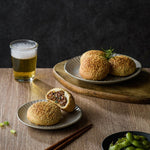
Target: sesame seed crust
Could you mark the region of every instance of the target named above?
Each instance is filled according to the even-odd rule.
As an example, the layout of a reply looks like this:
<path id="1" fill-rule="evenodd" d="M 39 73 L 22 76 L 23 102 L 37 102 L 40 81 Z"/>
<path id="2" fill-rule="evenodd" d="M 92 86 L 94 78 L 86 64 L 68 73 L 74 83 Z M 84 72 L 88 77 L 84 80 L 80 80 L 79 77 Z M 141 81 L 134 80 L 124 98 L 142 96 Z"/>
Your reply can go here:
<path id="1" fill-rule="evenodd" d="M 130 57 L 123 55 L 117 55 L 119 56 L 115 56 L 109 59 L 110 67 L 110 74 L 114 75 L 115 76 L 127 76 L 135 72 L 136 68 L 136 64 L 135 63 Z"/>
<path id="2" fill-rule="evenodd" d="M 33 104 L 28 108 L 27 115 L 27 119 L 33 123 L 39 125 L 52 125 L 57 123 L 61 120 L 62 116 L 60 109 L 56 104 L 49 102 L 38 102 Z"/>
<path id="3" fill-rule="evenodd" d="M 81 60 L 82 58 L 80 65 L 79 72 L 82 78 L 90 80 L 101 80 L 103 79 L 108 75 L 109 71 L 109 67 L 110 67 L 109 63 L 105 57 L 96 53 L 91 53 L 89 50 L 87 54 L 86 52 L 86 58 L 84 54 L 83 55 L 84 57 L 81 56 Z"/>
<path id="4" fill-rule="evenodd" d="M 91 55 L 95 55 L 104 56 L 105 58 L 105 52 L 100 50 L 88 50 L 90 51 L 85 51 L 87 52 L 83 53 L 80 59 L 80 63 L 82 63 L 82 59 L 83 61 L 87 56 Z"/>

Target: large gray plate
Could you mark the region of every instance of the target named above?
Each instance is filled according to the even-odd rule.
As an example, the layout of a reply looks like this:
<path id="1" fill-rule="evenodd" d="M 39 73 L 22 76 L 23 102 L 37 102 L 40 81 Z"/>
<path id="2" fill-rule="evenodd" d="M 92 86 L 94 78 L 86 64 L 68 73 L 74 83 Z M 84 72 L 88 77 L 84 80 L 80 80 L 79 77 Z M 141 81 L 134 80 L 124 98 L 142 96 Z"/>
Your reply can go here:
<path id="1" fill-rule="evenodd" d="M 35 100 L 37 101 L 32 101 L 25 104 L 21 106 L 18 110 L 17 116 L 19 120 L 19 122 L 20 120 L 22 124 L 23 122 L 23 124 L 33 128 L 41 129 L 46 130 L 52 130 L 64 128 L 69 126 L 77 122 L 82 116 L 82 112 L 80 108 L 78 107 L 80 106 L 76 106 L 74 111 L 70 113 L 67 113 L 63 111 L 62 114 L 63 112 L 63 117 L 61 121 L 58 123 L 54 125 L 48 126 L 39 126 L 32 123 L 27 119 L 27 111 L 30 106 L 34 103 L 42 101 L 47 101 L 45 100 Z"/>
<path id="2" fill-rule="evenodd" d="M 65 63 L 64 68 L 65 72 L 67 73 L 74 78 L 82 81 L 94 84 L 109 84 L 116 83 L 128 80 L 136 76 L 141 72 L 142 66 L 140 62 L 135 59 L 131 57 L 130 58 L 135 62 L 136 66 L 136 71 L 131 75 L 124 77 L 120 77 L 108 75 L 105 79 L 100 81 L 88 80 L 82 78 L 79 73 L 80 61 L 80 56 L 76 56 L 78 57 L 75 57 L 69 60 Z M 120 54 L 113 54 L 116 55 L 122 55 Z"/>

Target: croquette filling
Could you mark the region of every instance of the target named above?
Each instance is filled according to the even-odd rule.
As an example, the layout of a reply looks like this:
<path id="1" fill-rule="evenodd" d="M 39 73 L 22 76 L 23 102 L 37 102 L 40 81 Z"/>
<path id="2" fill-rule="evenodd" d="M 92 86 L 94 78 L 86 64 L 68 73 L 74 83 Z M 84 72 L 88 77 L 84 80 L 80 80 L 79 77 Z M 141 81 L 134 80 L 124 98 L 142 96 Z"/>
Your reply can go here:
<path id="1" fill-rule="evenodd" d="M 60 91 L 54 92 L 56 91 L 51 91 L 47 96 L 47 98 L 55 102 L 55 103 L 59 103 L 61 106 L 65 106 L 67 102 L 67 100 L 64 94 L 64 91 Z"/>

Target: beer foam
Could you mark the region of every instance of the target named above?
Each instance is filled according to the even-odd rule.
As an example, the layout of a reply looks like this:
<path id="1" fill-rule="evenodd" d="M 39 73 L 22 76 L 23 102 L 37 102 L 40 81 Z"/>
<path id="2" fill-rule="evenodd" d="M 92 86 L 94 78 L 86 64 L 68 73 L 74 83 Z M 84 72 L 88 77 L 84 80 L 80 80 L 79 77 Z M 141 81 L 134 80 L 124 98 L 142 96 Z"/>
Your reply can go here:
<path id="1" fill-rule="evenodd" d="M 14 57 L 18 59 L 26 59 L 34 57 L 37 55 L 37 47 L 35 47 L 35 42 L 34 44 L 32 43 L 16 43 L 12 45 L 11 48 L 11 56 Z"/>

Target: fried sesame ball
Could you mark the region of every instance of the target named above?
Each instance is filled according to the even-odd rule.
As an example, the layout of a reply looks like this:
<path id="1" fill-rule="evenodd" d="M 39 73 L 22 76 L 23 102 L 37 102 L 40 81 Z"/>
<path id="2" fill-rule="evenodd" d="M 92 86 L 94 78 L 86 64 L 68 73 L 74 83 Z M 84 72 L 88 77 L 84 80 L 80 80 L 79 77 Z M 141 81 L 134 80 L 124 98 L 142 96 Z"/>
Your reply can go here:
<path id="1" fill-rule="evenodd" d="M 116 56 L 115 56 L 109 59 L 110 67 L 110 74 L 114 75 L 115 76 L 126 76 L 130 75 L 134 73 L 136 69 L 136 65 L 134 61 L 129 57 L 124 55 L 118 55 Z"/>
<path id="2" fill-rule="evenodd" d="M 107 76 L 109 72 L 109 68 L 110 66 L 108 60 L 102 55 L 98 54 L 94 52 L 93 51 L 91 55 L 91 52 L 87 52 L 86 55 L 84 53 L 81 57 L 79 72 L 81 77 L 85 79 L 92 80 L 102 80 Z"/>
<path id="3" fill-rule="evenodd" d="M 59 122 L 60 121 L 62 116 L 60 108 L 55 104 L 51 102 L 47 102 L 43 101 L 42 102 L 38 102 L 33 104 L 28 108 L 27 115 L 27 119 L 31 122 L 37 125 L 53 125 Z"/>

